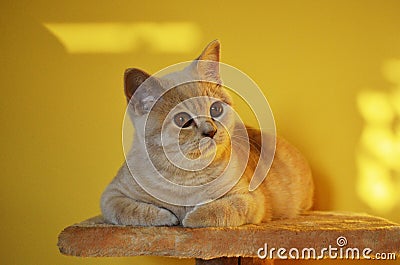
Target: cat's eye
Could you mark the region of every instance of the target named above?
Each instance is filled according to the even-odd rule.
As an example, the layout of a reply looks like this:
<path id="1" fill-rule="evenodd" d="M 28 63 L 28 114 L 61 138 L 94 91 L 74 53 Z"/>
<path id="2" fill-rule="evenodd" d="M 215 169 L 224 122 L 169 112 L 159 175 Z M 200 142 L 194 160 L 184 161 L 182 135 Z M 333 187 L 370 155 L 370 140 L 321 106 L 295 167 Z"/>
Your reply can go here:
<path id="1" fill-rule="evenodd" d="M 174 121 L 176 125 L 182 128 L 184 128 L 188 127 L 192 124 L 193 120 L 191 116 L 187 113 L 186 112 L 182 112 L 177 114 L 174 116 Z"/>
<path id="2" fill-rule="evenodd" d="M 217 101 L 213 103 L 210 108 L 210 113 L 211 117 L 216 118 L 222 115 L 223 111 L 223 105 L 221 101 Z"/>

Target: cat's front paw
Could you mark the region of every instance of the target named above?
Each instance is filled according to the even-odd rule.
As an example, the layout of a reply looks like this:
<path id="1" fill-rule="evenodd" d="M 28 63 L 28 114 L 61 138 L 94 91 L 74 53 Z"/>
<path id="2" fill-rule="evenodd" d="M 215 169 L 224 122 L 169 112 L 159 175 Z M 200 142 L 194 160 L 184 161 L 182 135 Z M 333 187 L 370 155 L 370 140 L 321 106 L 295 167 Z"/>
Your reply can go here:
<path id="1" fill-rule="evenodd" d="M 222 205 L 218 203 L 212 203 L 204 205 L 197 206 L 190 212 L 186 215 L 181 224 L 185 227 L 189 227 L 193 228 L 198 227 L 216 227 L 239 226 L 245 224 L 245 220 L 238 215 L 234 210 L 230 209 L 226 205 Z"/>
<path id="2" fill-rule="evenodd" d="M 170 226 L 179 225 L 179 220 L 173 213 L 168 210 L 163 208 L 159 208 L 152 205 L 144 205 L 149 208 L 145 213 L 143 212 L 139 213 L 135 213 L 128 215 L 120 215 L 118 221 L 113 223 L 125 225 L 140 226 Z M 143 208 L 142 211 L 146 211 Z"/>
<path id="3" fill-rule="evenodd" d="M 151 221 L 151 225 L 154 226 L 172 226 L 180 224 L 178 219 L 173 213 L 168 210 L 161 208 L 160 209 L 156 217 L 152 220 Z"/>

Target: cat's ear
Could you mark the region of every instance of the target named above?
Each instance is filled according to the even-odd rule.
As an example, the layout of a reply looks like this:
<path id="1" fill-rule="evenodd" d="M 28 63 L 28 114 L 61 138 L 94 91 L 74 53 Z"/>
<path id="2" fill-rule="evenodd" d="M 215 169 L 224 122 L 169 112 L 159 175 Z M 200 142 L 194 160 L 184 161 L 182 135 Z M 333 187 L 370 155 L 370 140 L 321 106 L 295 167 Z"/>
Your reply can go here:
<path id="1" fill-rule="evenodd" d="M 153 104 L 161 94 L 162 88 L 160 83 L 156 77 L 151 76 L 147 73 L 139 69 L 134 68 L 130 68 L 125 71 L 124 78 L 124 90 L 126 98 L 128 103 L 132 105 L 136 114 L 141 115 L 145 113 L 150 111 L 150 109 Z M 137 89 L 140 87 L 140 90 Z"/>
<path id="2" fill-rule="evenodd" d="M 124 77 L 124 90 L 127 101 L 128 102 L 129 102 L 131 98 L 136 91 L 139 86 L 147 79 L 151 76 L 147 73 L 139 69 L 133 68 L 129 68 L 125 70 Z"/>
<path id="3" fill-rule="evenodd" d="M 221 83 L 220 75 L 219 71 L 220 53 L 220 42 L 217 40 L 215 40 L 210 43 L 206 47 L 201 54 L 195 61 L 197 65 L 197 71 L 200 77 L 213 82 Z"/>
<path id="4" fill-rule="evenodd" d="M 208 44 L 201 54 L 197 59 L 198 60 L 205 60 L 219 62 L 220 60 L 220 44 L 219 40 L 214 40 Z"/>

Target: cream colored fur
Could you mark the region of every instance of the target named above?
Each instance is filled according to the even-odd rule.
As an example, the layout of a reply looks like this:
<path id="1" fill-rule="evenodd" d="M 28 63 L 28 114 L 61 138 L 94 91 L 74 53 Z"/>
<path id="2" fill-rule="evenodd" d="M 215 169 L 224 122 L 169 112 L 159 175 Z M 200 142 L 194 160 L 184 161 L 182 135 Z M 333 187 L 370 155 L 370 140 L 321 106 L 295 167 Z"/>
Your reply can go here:
<path id="1" fill-rule="evenodd" d="M 210 105 L 217 99 L 231 105 L 231 98 L 220 85 L 218 70 L 214 66 L 197 64 L 195 68 L 172 74 L 160 79 L 151 80 L 151 86 L 141 94 L 134 92 L 145 80 L 152 77 L 137 69 L 128 69 L 125 76 L 125 93 L 132 112 L 132 119 L 136 130 L 132 149 L 127 156 L 128 164 L 125 162 L 114 179 L 105 190 L 101 199 L 101 208 L 105 219 L 112 223 L 118 224 L 144 226 L 182 225 L 188 227 L 227 226 L 237 226 L 249 223 L 266 222 L 276 218 L 291 218 L 312 207 L 313 183 L 309 166 L 298 150 L 281 138 L 277 138 L 275 158 L 265 181 L 254 192 L 248 190 L 250 180 L 259 157 L 260 131 L 248 127 L 248 134 L 251 139 L 250 158 L 245 171 L 239 181 L 230 191 L 220 198 L 205 204 L 194 206 L 177 206 L 156 199 L 141 188 L 131 174 L 145 176 L 147 181 L 157 189 L 168 189 L 154 179 L 155 172 L 151 164 L 169 180 L 182 185 L 201 185 L 214 179 L 223 171 L 229 158 L 235 164 L 244 159 L 239 151 L 228 157 L 232 148 L 227 142 L 229 137 L 225 130 L 235 130 L 237 126 L 228 110 L 220 119 L 227 129 L 216 123 L 217 130 L 214 139 L 218 147 L 217 154 L 213 162 L 205 169 L 195 172 L 188 172 L 173 166 L 164 155 L 160 138 L 160 123 L 171 118 L 167 114 L 174 105 L 187 98 L 205 97 L 196 101 L 184 111 L 200 115 L 208 115 Z M 144 125 L 143 116 L 147 109 L 147 104 L 153 103 L 165 84 L 179 78 L 183 75 L 196 75 L 204 79 L 213 81 L 214 83 L 197 82 L 180 86 L 163 95 L 161 101 L 157 102 L 149 116 L 149 142 L 146 150 L 142 130 Z M 203 130 L 206 123 L 199 118 L 195 120 L 193 130 L 182 130 L 179 140 L 183 151 L 189 156 L 196 158 L 192 143 L 196 143 L 202 139 L 197 130 Z M 219 61 L 220 44 L 217 40 L 208 45 L 199 58 L 199 60 Z M 177 129 L 171 122 L 165 127 L 166 133 L 175 134 Z M 182 195 L 178 190 L 172 190 L 173 196 L 188 196 L 188 200 L 203 194 Z M 228 184 L 223 182 L 209 189 L 206 193 L 213 192 Z M 238 173 L 233 169 L 227 174 L 233 178 L 224 181 L 233 181 Z M 145 152 L 150 152 L 149 158 Z M 168 145 L 168 141 L 162 143 Z"/>

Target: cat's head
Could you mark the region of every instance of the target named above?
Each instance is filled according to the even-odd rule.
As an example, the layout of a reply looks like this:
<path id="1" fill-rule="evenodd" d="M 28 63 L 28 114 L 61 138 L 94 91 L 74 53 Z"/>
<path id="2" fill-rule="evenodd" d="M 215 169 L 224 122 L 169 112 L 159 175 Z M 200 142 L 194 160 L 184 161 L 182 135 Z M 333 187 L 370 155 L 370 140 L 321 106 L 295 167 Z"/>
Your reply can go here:
<path id="1" fill-rule="evenodd" d="M 139 141 L 145 142 L 149 152 L 154 152 L 161 147 L 169 159 L 179 158 L 182 153 L 186 158 L 195 159 L 207 157 L 212 154 L 217 155 L 229 148 L 230 132 L 234 127 L 235 120 L 232 108 L 232 99 L 222 85 L 219 72 L 220 44 L 218 41 L 213 41 L 205 49 L 197 59 L 184 69 L 161 77 L 154 77 L 138 69 L 127 69 L 125 73 L 125 93 L 131 113 L 132 118 Z M 149 154 L 153 156 L 158 154 Z"/>

